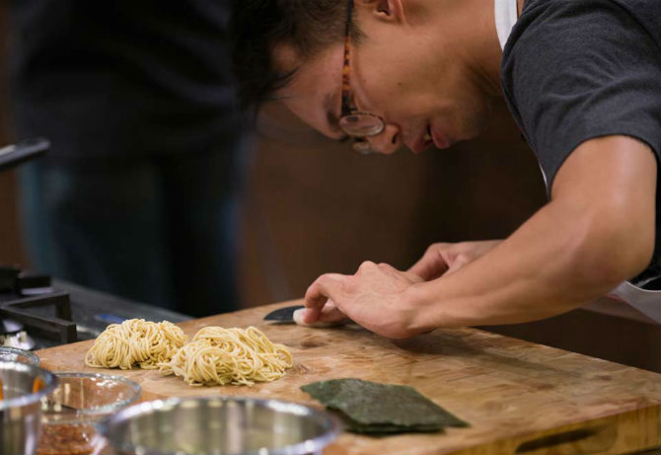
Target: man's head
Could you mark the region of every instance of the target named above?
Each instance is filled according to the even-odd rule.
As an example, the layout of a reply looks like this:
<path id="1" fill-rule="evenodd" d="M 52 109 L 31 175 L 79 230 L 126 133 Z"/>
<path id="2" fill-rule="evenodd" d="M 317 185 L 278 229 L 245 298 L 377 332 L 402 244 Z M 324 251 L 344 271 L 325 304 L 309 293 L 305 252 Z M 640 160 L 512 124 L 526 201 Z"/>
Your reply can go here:
<path id="1" fill-rule="evenodd" d="M 500 52 L 493 22 L 493 0 L 356 0 L 349 29 L 351 88 L 355 109 L 372 113 L 384 120 L 384 132 L 366 139 L 373 149 L 389 154 L 403 144 L 415 151 L 421 151 L 435 142 L 438 147 L 444 148 L 459 140 L 472 138 L 481 131 L 489 113 L 490 99 L 499 93 L 498 74 Z M 235 67 L 243 103 L 255 107 L 270 99 L 279 99 L 296 115 L 311 126 L 329 137 L 342 138 L 347 134 L 339 127 L 347 0 L 237 0 L 234 5 L 233 31 Z"/>

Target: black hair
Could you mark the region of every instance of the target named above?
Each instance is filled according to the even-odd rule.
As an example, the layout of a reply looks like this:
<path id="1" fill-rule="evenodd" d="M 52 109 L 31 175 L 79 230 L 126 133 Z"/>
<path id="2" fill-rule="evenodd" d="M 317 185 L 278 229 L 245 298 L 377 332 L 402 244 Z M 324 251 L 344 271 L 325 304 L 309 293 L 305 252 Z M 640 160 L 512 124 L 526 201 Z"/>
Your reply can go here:
<path id="1" fill-rule="evenodd" d="M 232 44 L 233 66 L 234 74 L 237 81 L 239 102 L 242 108 L 256 110 L 265 102 L 272 100 L 275 92 L 288 84 L 296 72 L 296 68 L 290 69 L 277 68 L 273 58 L 273 50 L 276 45 L 286 44 L 291 46 L 303 60 L 313 55 L 331 44 L 342 41 L 344 36 L 347 4 L 345 0 L 232 0 L 232 17 L 229 28 Z M 353 25 L 351 33 L 358 38 L 359 34 L 357 26 Z"/>

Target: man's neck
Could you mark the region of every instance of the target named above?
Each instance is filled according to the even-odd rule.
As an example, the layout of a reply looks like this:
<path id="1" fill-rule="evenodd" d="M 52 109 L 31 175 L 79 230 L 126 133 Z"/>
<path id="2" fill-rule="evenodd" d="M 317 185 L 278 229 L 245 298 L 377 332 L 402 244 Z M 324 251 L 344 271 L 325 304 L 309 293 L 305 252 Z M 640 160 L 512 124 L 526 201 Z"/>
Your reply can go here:
<path id="1" fill-rule="evenodd" d="M 479 28 L 479 34 L 476 35 L 473 45 L 476 58 L 474 63 L 477 71 L 481 76 L 484 82 L 484 89 L 487 94 L 498 97 L 502 96 L 502 91 L 500 81 L 500 69 L 502 56 L 502 52 L 496 30 L 495 21 L 494 4 L 494 0 L 479 0 L 479 12 L 484 18 L 484 26 Z M 521 4 L 522 0 L 518 0 Z"/>
<path id="2" fill-rule="evenodd" d="M 500 83 L 500 65 L 502 54 L 495 25 L 494 0 L 462 0 L 458 2 L 454 0 L 415 0 L 412 4 L 423 5 L 420 11 L 425 11 L 424 19 L 424 26 L 429 30 L 429 36 L 435 36 L 443 42 L 439 47 L 447 48 L 448 37 L 452 36 L 457 45 L 452 48 L 453 58 L 467 66 L 470 72 L 470 77 L 474 77 L 477 83 L 487 96 L 502 96 L 502 91 Z"/>

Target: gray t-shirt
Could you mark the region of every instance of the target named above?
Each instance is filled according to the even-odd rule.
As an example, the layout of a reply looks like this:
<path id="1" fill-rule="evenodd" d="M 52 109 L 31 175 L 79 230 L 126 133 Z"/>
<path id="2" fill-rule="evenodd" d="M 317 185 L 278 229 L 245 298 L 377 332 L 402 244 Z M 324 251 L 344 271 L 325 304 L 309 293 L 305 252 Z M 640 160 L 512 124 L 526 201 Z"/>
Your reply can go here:
<path id="1" fill-rule="evenodd" d="M 512 30 L 503 52 L 501 82 L 510 111 L 539 160 L 549 191 L 556 174 L 564 161 L 575 148 L 588 139 L 608 135 L 627 135 L 643 141 L 654 150 L 658 163 L 661 159 L 661 0 L 526 0 L 522 13 Z M 661 178 L 657 178 L 656 248 L 653 260 L 645 271 L 630 281 L 647 289 L 661 289 L 661 244 L 660 225 Z"/>

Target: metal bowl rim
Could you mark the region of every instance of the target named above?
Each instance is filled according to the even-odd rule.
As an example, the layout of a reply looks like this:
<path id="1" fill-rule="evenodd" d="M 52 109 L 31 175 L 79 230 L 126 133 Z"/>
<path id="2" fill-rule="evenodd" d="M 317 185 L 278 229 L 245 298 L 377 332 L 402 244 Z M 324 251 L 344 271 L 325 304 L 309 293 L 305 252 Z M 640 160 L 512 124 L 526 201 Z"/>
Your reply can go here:
<path id="1" fill-rule="evenodd" d="M 36 354 L 31 351 L 24 349 L 19 348 L 12 346 L 0 346 L 0 356 L 4 352 L 6 352 L 20 356 L 28 358 L 32 363 L 28 364 L 40 367 L 40 359 Z M 26 363 L 25 361 L 21 363 Z"/>
<path id="2" fill-rule="evenodd" d="M 46 385 L 39 392 L 26 394 L 19 397 L 0 400 L 0 411 L 4 411 L 6 409 L 17 407 L 21 407 L 33 404 L 39 402 L 42 398 L 50 393 L 55 389 L 59 382 L 57 376 L 48 370 L 40 367 L 20 362 L 10 362 L 0 361 L 0 369 L 7 365 L 16 366 L 20 369 L 37 370 L 33 373 L 40 373 L 45 379 Z"/>
<path id="3" fill-rule="evenodd" d="M 58 371 L 53 373 L 58 379 L 73 378 L 96 378 L 106 380 L 110 380 L 118 382 L 128 386 L 133 392 L 132 396 L 124 400 L 88 409 L 77 409 L 77 417 L 73 419 L 58 420 L 57 422 L 42 422 L 43 425 L 56 424 L 63 424 L 80 421 L 82 416 L 88 416 L 92 417 L 106 415 L 128 407 L 140 398 L 142 392 L 142 388 L 137 382 L 121 376 L 101 373 L 76 372 L 70 371 Z"/>
<path id="4" fill-rule="evenodd" d="M 314 408 L 304 404 L 277 399 L 265 399 L 237 396 L 204 396 L 196 397 L 174 397 L 143 402 L 123 409 L 109 418 L 97 425 L 98 432 L 106 438 L 111 424 L 125 421 L 130 418 L 138 416 L 162 406 L 177 406 L 190 401 L 207 402 L 220 400 L 226 402 L 234 401 L 239 402 L 251 402 L 264 407 L 272 409 L 278 405 L 294 406 L 305 411 L 305 415 L 316 417 L 325 420 L 327 431 L 321 435 L 295 444 L 277 448 L 268 448 L 266 454 L 271 455 L 300 455 L 319 452 L 324 447 L 344 431 L 344 424 L 338 417 L 327 411 Z M 243 452 L 241 455 L 264 455 L 263 451 Z M 135 447 L 124 446 L 115 448 L 127 451 L 135 450 Z M 152 452 L 150 447 L 144 447 L 150 453 L 160 453 Z M 313 442 L 311 446 L 307 443 Z"/>

